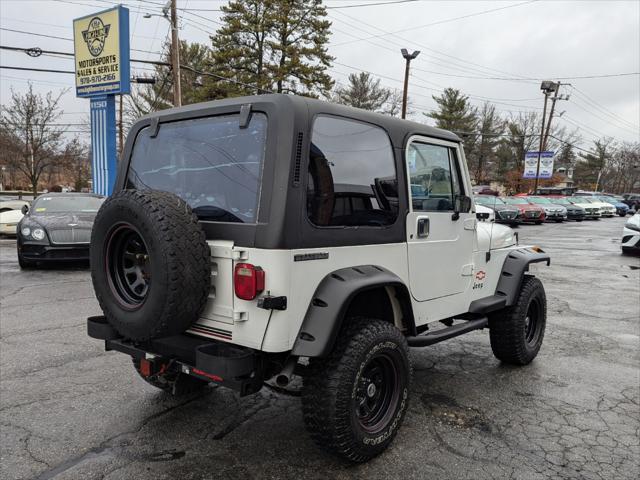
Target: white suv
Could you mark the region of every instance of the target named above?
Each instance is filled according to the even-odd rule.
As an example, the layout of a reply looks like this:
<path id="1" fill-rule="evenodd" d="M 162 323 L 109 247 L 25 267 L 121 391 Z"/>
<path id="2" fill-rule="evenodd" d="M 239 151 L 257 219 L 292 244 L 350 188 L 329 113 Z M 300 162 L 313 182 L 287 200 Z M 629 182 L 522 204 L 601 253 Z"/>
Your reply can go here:
<path id="1" fill-rule="evenodd" d="M 132 127 L 125 147 L 114 194 L 103 205 L 94 223 L 91 251 L 92 281 L 104 315 L 88 319 L 88 335 L 106 341 L 106 348 L 132 355 L 135 367 L 147 382 L 178 395 L 212 382 L 238 390 L 240 396 L 257 392 L 267 380 L 286 387 L 293 375 L 303 376 L 302 400 L 305 425 L 318 445 L 353 462 L 363 462 L 382 452 L 398 432 L 410 400 L 412 370 L 408 347 L 423 347 L 478 329 L 488 328 L 494 355 L 505 362 L 523 366 L 534 360 L 541 346 L 546 324 L 546 296 L 541 281 L 525 273 L 532 262 L 549 262 L 549 258 L 540 248 L 519 246 L 510 227 L 477 221 L 461 139 L 454 134 L 420 124 L 303 97 L 268 95 L 223 100 L 167 110 L 145 117 Z"/>

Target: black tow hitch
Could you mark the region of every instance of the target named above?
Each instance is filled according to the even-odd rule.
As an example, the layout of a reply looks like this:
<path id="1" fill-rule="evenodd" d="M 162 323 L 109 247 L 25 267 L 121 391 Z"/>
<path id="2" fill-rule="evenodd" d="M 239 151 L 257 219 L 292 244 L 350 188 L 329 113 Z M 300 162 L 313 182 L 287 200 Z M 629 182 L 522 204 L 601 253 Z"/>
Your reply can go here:
<path id="1" fill-rule="evenodd" d="M 260 357 L 255 350 L 215 340 L 184 334 L 142 342 L 134 342 L 121 337 L 108 323 L 104 316 L 87 318 L 88 336 L 105 341 L 105 350 L 122 352 L 140 361 L 141 372 L 145 377 L 161 373 L 167 369 L 176 370 L 186 374 L 236 390 L 242 396 L 254 393 L 260 390 L 263 384 L 263 371 Z"/>

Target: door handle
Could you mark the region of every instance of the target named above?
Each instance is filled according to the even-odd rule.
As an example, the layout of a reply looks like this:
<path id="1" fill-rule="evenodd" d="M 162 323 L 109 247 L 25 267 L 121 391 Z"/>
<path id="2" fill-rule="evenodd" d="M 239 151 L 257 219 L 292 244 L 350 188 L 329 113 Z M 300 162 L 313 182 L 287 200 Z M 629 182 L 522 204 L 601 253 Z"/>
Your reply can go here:
<path id="1" fill-rule="evenodd" d="M 430 229 L 430 225 L 429 218 L 427 217 L 423 217 L 418 219 L 417 226 L 417 237 L 420 238 L 424 238 L 428 237 Z"/>

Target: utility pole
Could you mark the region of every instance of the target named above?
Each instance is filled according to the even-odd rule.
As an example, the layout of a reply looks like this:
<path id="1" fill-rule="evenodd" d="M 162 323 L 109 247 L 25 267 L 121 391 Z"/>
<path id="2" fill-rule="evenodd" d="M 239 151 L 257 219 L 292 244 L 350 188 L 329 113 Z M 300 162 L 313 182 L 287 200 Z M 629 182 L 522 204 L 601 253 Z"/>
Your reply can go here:
<path id="1" fill-rule="evenodd" d="M 549 136 L 551 123 L 554 113 L 556 101 L 561 100 L 569 100 L 570 95 L 560 95 L 559 92 L 561 85 L 570 85 L 572 84 L 558 82 L 556 85 L 557 87 L 554 95 L 551 100 L 552 101 L 549 118 L 547 124 L 546 130 L 544 134 L 544 138 L 543 143 L 542 150 L 546 150 Z"/>
<path id="2" fill-rule="evenodd" d="M 181 107 L 181 96 L 180 73 L 180 62 L 179 53 L 180 47 L 178 35 L 178 24 L 176 4 L 176 0 L 170 0 L 170 18 L 172 38 L 171 49 L 171 53 L 173 77 L 173 85 L 174 107 Z"/>
<path id="3" fill-rule="evenodd" d="M 408 85 L 410 66 L 410 62 L 414 59 L 419 55 L 420 51 L 415 51 L 411 54 L 408 53 L 407 49 L 401 49 L 401 52 L 406 61 L 405 73 L 403 94 L 402 107 L 402 111 L 401 118 L 404 119 L 406 118 L 407 105 L 408 91 Z"/>
<path id="4" fill-rule="evenodd" d="M 543 81 L 541 85 L 541 89 L 544 94 L 544 102 L 543 115 L 541 125 L 541 131 L 540 136 L 539 149 L 537 159 L 537 163 L 535 180 L 533 193 L 536 194 L 538 188 L 541 154 L 543 149 L 544 143 L 544 139 L 546 119 L 546 114 L 548 98 L 550 93 L 556 92 L 558 86 L 556 83 L 549 81 Z"/>

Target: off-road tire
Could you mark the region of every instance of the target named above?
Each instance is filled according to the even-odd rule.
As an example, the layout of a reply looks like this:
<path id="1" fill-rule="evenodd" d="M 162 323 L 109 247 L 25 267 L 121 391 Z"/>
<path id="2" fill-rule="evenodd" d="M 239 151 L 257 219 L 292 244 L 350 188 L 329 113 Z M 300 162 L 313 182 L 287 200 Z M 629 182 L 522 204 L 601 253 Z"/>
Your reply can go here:
<path id="1" fill-rule="evenodd" d="M 332 352 L 325 358 L 311 358 L 308 372 L 304 377 L 302 393 L 302 406 L 305 425 L 315 443 L 322 448 L 351 462 L 364 462 L 383 452 L 392 441 L 401 425 L 408 406 L 412 370 L 406 339 L 394 325 L 381 320 L 365 318 L 347 319 L 347 325 L 341 332 Z M 368 395 L 370 391 L 365 387 L 366 381 L 364 374 L 377 366 L 378 362 L 390 362 L 397 373 L 397 382 L 380 382 L 386 385 L 394 384 L 392 388 L 378 387 L 374 391 L 384 398 L 390 393 L 392 400 L 381 412 L 379 421 L 367 433 L 359 416 L 359 393 L 364 388 Z M 369 400 L 376 400 L 374 395 Z"/>
<path id="2" fill-rule="evenodd" d="M 114 194 L 103 203 L 96 217 L 92 231 L 90 255 L 92 280 L 97 299 L 107 319 L 113 328 L 126 338 L 140 341 L 183 333 L 198 318 L 207 300 L 210 287 L 210 251 L 203 231 L 188 204 L 174 194 L 158 191 L 123 190 Z M 128 296 L 123 282 L 127 282 L 125 258 L 131 258 L 126 241 L 120 237 L 128 235 L 137 235 L 137 244 L 141 245 L 146 255 L 134 254 L 135 262 L 147 262 L 138 270 L 138 275 L 148 283 L 136 304 L 130 290 Z M 123 257 L 120 264 L 115 257 Z"/>
<path id="3" fill-rule="evenodd" d="M 175 371 L 171 371 L 159 374 L 152 375 L 147 377 L 142 374 L 140 368 L 140 361 L 132 358 L 134 367 L 136 371 L 144 381 L 157 388 L 175 396 L 179 396 L 186 395 L 197 392 L 201 390 L 208 385 L 208 382 L 180 372 Z"/>
<path id="4" fill-rule="evenodd" d="M 489 316 L 490 338 L 491 348 L 496 358 L 506 363 L 517 365 L 527 365 L 537 356 L 543 341 L 546 324 L 546 295 L 541 281 L 530 275 L 525 274 L 518 297 L 513 305 Z M 536 322 L 528 331 L 527 317 L 531 321 Z"/>

